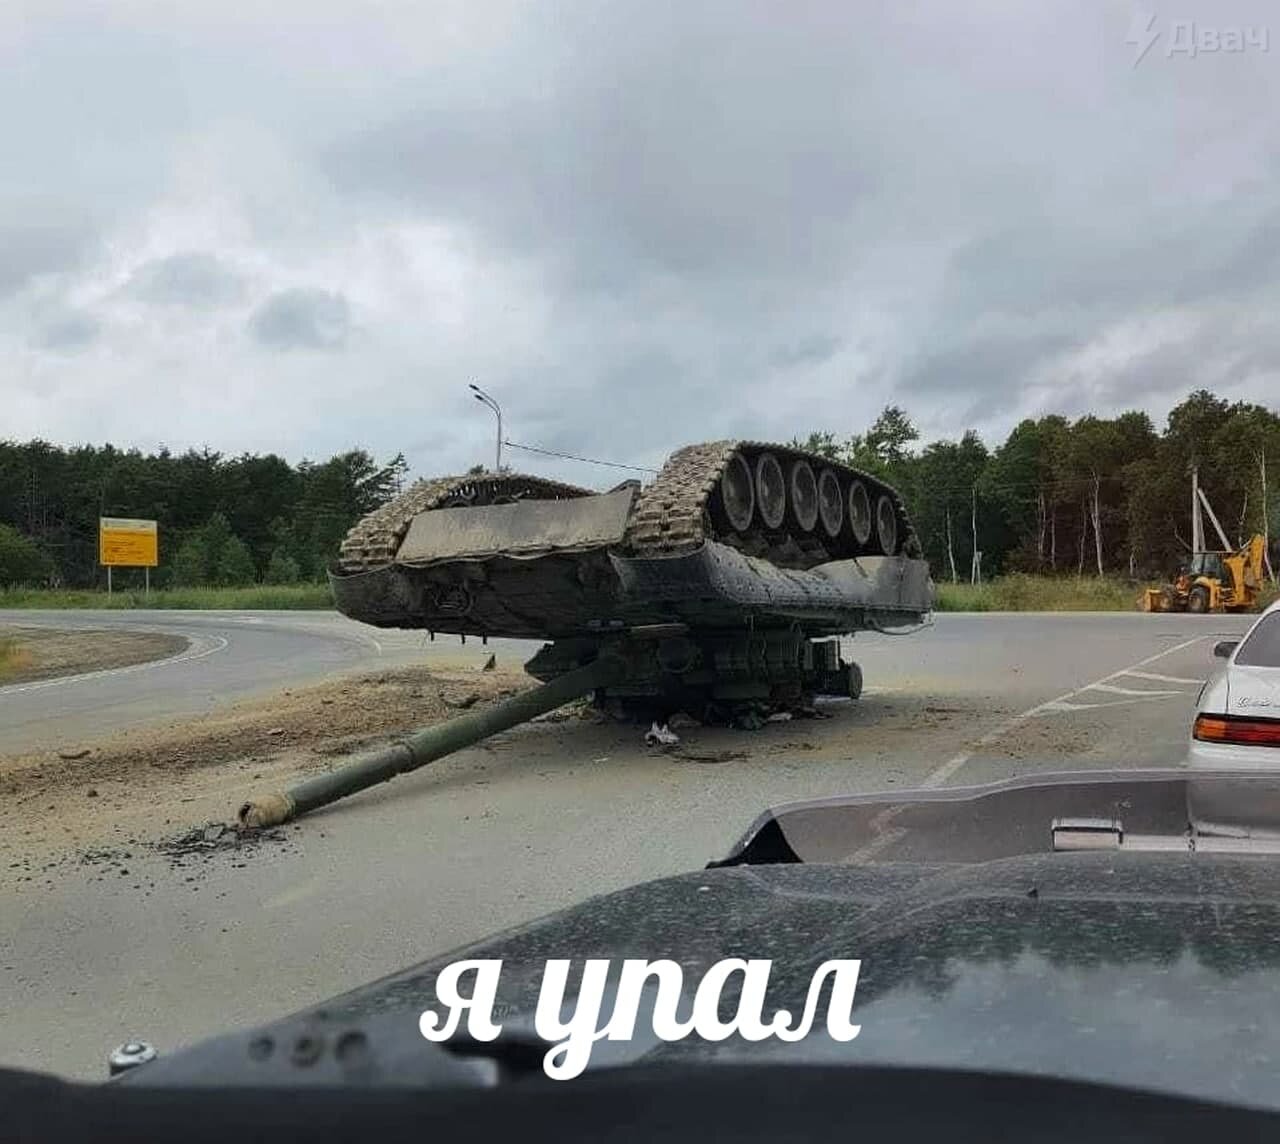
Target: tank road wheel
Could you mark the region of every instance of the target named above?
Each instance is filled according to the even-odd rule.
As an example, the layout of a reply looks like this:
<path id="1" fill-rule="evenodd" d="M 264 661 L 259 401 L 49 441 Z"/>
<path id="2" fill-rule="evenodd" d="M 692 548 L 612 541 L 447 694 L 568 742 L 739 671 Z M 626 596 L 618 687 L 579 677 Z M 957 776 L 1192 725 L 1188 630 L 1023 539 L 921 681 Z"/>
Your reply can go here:
<path id="1" fill-rule="evenodd" d="M 844 501 L 838 478 L 830 468 L 824 468 L 818 478 L 817 485 L 819 514 L 824 532 L 831 539 L 837 538 L 842 530 L 844 519 Z"/>
<path id="2" fill-rule="evenodd" d="M 819 501 L 817 481 L 809 463 L 804 460 L 796 460 L 791 465 L 789 483 L 791 518 L 800 531 L 804 533 L 812 533 L 817 526 L 819 514 Z"/>
<path id="3" fill-rule="evenodd" d="M 787 504 L 786 484 L 781 466 L 773 453 L 762 453 L 756 461 L 755 476 L 756 504 L 760 519 L 767 529 L 775 531 L 781 529 L 785 521 Z"/>
<path id="4" fill-rule="evenodd" d="M 1197 585 L 1191 589 L 1188 597 L 1187 610 L 1193 613 L 1207 613 L 1209 609 L 1210 597 L 1208 588 L 1203 585 Z"/>
<path id="5" fill-rule="evenodd" d="M 883 555 L 890 556 L 896 554 L 898 537 L 897 520 L 893 504 L 888 496 L 882 495 L 877 499 L 876 512 L 876 532 L 878 545 Z"/>
<path id="6" fill-rule="evenodd" d="M 745 533 L 750 529 L 755 507 L 755 494 L 751 471 L 742 455 L 735 452 L 730 458 L 719 479 L 720 499 L 726 521 L 732 529 L 740 533 Z"/>
<path id="7" fill-rule="evenodd" d="M 870 502 L 865 486 L 861 481 L 856 480 L 850 485 L 848 497 L 849 522 L 854 539 L 860 547 L 866 546 L 871 537 L 872 527 L 872 520 Z"/>

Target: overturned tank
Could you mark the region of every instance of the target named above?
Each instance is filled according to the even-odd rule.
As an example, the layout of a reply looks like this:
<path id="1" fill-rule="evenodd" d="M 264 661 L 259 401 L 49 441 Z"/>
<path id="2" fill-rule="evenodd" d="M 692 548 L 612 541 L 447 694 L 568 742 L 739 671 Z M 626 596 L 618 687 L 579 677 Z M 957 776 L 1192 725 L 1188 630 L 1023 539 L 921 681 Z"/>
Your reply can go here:
<path id="1" fill-rule="evenodd" d="M 932 586 L 918 540 L 897 491 L 867 473 L 785 446 L 729 441 L 689 446 L 674 453 L 650 486 L 631 481 L 603 494 L 526 475 L 490 474 L 423 481 L 357 524 L 344 541 L 331 581 L 337 605 L 346 615 L 369 624 L 463 635 L 535 638 L 554 641 L 527 666 L 533 676 L 546 680 L 594 659 L 602 639 L 634 629 L 678 624 L 686 631 L 661 649 L 667 681 L 617 685 L 600 700 L 659 697 L 702 718 L 708 703 L 758 700 L 788 702 L 831 688 L 849 694 L 848 669 L 839 663 L 835 644 L 814 644 L 851 631 L 916 624 L 932 607 Z"/>
<path id="2" fill-rule="evenodd" d="M 680 709 L 703 721 L 754 726 L 774 710 L 805 710 L 816 695 L 858 696 L 862 683 L 860 668 L 840 654 L 839 635 L 918 624 L 933 607 L 933 585 L 913 527 L 897 492 L 872 475 L 792 447 L 725 440 L 675 451 L 652 483 L 628 482 L 603 493 L 530 476 L 494 473 L 422 481 L 356 524 L 344 541 L 330 579 L 338 610 L 366 624 L 479 637 L 533 638 L 548 642 L 525 666 L 543 685 L 494 707 L 421 732 L 295 790 L 242 805 L 240 821 L 255 826 L 277 822 L 418 766 L 586 693 L 612 713 L 662 719 Z"/>

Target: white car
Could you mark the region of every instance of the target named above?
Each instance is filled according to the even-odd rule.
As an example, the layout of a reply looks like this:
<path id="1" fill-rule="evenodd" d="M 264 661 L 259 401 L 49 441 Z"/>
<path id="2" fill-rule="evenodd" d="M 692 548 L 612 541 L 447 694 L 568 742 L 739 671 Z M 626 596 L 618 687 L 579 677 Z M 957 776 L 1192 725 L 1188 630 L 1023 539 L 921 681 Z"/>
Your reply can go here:
<path id="1" fill-rule="evenodd" d="M 1264 612 L 1239 642 L 1223 641 L 1215 646 L 1213 654 L 1225 658 L 1225 664 L 1207 681 L 1200 694 L 1192 734 L 1188 762 L 1192 768 L 1246 770 L 1252 769 L 1280 771 L 1280 600 Z"/>

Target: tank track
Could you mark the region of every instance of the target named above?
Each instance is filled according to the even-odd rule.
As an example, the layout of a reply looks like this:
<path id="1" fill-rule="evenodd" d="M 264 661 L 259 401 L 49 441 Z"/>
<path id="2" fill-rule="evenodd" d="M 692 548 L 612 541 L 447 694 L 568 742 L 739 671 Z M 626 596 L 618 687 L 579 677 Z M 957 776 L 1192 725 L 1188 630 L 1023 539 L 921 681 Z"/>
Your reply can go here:
<path id="1" fill-rule="evenodd" d="M 709 539 L 729 539 L 716 534 L 708 509 L 721 475 L 733 454 L 740 450 L 772 452 L 781 462 L 801 458 L 831 469 L 848 480 L 861 479 L 871 492 L 888 494 L 894 506 L 900 532 L 899 550 L 909 556 L 919 556 L 922 549 L 899 492 L 872 474 L 790 446 L 761 442 L 728 440 L 689 446 L 673 452 L 654 482 L 640 492 L 622 545 L 629 555 L 640 557 L 679 555 L 693 550 Z"/>
<path id="2" fill-rule="evenodd" d="M 899 492 L 875 476 L 839 462 L 829 461 L 794 447 L 763 442 L 725 440 L 688 446 L 673 453 L 655 480 L 638 494 L 621 547 L 627 555 L 638 557 L 676 556 L 695 550 L 710 538 L 738 545 L 739 537 L 717 534 L 709 509 L 722 473 L 735 451 L 771 452 L 782 462 L 800 458 L 829 467 L 846 480 L 861 479 L 871 492 L 887 494 L 893 503 L 900 532 L 899 551 L 909 556 L 920 556 L 920 545 Z M 430 509 L 499 503 L 523 498 L 562 499 L 592 495 L 593 490 L 523 474 L 484 474 L 420 480 L 399 496 L 357 522 L 340 545 L 337 569 L 345 575 L 390 566 L 414 516 Z"/>
<path id="3" fill-rule="evenodd" d="M 341 544 L 337 563 L 340 571 L 347 574 L 374 570 L 391 564 L 413 518 L 420 513 L 433 509 L 486 505 L 533 497 L 541 499 L 564 499 L 592 495 L 591 490 L 533 476 L 506 473 L 499 475 L 483 474 L 420 480 L 403 493 L 360 520 L 349 532 Z"/>

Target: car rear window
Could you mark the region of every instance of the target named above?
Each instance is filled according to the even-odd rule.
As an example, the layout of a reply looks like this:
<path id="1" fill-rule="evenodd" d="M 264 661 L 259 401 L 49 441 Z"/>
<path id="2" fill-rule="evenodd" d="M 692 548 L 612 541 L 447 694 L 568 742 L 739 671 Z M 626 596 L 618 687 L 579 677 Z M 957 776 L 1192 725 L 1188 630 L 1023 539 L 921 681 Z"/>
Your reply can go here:
<path id="1" fill-rule="evenodd" d="M 1234 662 L 1239 665 L 1248 666 L 1280 667 L 1280 612 L 1274 612 L 1262 618 L 1238 650 Z"/>

